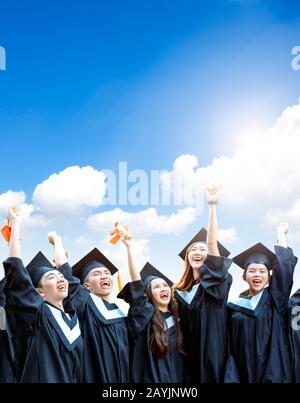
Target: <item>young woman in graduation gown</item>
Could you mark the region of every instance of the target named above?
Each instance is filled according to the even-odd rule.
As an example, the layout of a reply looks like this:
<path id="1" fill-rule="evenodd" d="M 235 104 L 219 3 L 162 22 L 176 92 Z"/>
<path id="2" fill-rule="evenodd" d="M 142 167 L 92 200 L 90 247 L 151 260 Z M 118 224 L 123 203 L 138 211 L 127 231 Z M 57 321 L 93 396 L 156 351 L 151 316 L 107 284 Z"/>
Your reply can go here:
<path id="1" fill-rule="evenodd" d="M 4 263 L 6 278 L 7 309 L 13 317 L 13 328 L 16 356 L 17 380 L 22 383 L 75 383 L 83 381 L 83 342 L 76 313 L 63 304 L 68 294 L 68 283 L 62 274 L 40 252 L 25 269 L 21 258 L 20 246 L 19 217 L 16 209 L 10 208 L 10 215 L 12 226 L 12 232 L 9 247 L 9 258 Z"/>
<path id="2" fill-rule="evenodd" d="M 231 350 L 236 363 L 241 383 L 288 383 L 292 381 L 292 359 L 288 341 L 287 314 L 289 297 L 292 287 L 294 270 L 297 260 L 291 249 L 287 247 L 286 236 L 288 225 L 284 223 L 278 226 L 278 243 L 275 247 L 275 255 L 261 243 L 255 245 L 234 258 L 234 262 L 244 270 L 243 279 L 249 284 L 249 289 L 236 300 L 228 303 L 230 320 Z"/>
<path id="3" fill-rule="evenodd" d="M 112 296 L 113 282 L 113 274 L 119 270 L 96 248 L 91 251 L 71 268 L 68 263 L 61 239 L 56 233 L 48 233 L 48 239 L 54 245 L 55 253 L 55 262 L 69 282 L 70 288 L 68 301 L 76 310 L 80 320 L 84 341 L 84 383 L 128 383 L 130 379 L 129 374 L 129 348 L 126 311 L 116 304 Z"/>
<path id="4" fill-rule="evenodd" d="M 0 282 L 0 383 L 15 383 L 14 362 L 14 355 L 13 336 L 11 330 L 11 328 L 6 311 L 6 299 L 5 288 L 6 282 L 4 277 Z"/>
<path id="5" fill-rule="evenodd" d="M 131 361 L 131 381 L 135 383 L 181 383 L 184 379 L 184 360 L 185 354 L 183 350 L 183 338 L 179 322 L 177 303 L 173 298 L 169 280 L 148 263 L 143 270 L 143 280 L 137 268 L 134 257 L 132 241 L 128 235 L 124 234 L 123 241 L 127 248 L 129 267 L 132 282 L 128 283 L 119 294 L 118 297 L 124 299 L 130 306 L 127 322 L 132 344 Z"/>
<path id="6" fill-rule="evenodd" d="M 217 186 L 211 185 L 207 190 L 209 217 L 206 243 L 202 233 L 207 233 L 203 228 L 181 254 L 185 260 L 185 272 L 176 287 L 174 295 L 179 305 L 180 321 L 183 333 L 185 350 L 188 355 L 187 377 L 186 381 L 191 381 L 197 383 L 220 383 L 224 382 L 225 369 L 228 356 L 227 317 L 226 304 L 233 277 L 227 272 L 232 262 L 228 257 L 220 256 L 219 247 L 230 254 L 217 241 L 217 219 L 216 210 L 217 198 L 219 190 Z"/>
<path id="7" fill-rule="evenodd" d="M 296 383 L 300 383 L 300 288 L 291 296 L 289 303 L 289 333 L 290 343 L 293 361 L 292 372 L 292 381 Z"/>

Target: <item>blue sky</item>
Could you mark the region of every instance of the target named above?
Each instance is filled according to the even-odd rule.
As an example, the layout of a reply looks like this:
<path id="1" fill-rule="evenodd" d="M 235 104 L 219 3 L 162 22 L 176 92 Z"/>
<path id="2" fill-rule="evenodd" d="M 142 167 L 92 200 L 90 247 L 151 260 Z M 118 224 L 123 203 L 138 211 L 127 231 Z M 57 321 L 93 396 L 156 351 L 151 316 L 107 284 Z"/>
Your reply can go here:
<path id="1" fill-rule="evenodd" d="M 51 175 L 72 166 L 92 166 L 95 170 L 110 169 L 117 172 L 119 161 L 127 161 L 129 170 L 140 169 L 148 172 L 152 169 L 171 170 L 174 162 L 180 155 L 191 154 L 198 158 L 199 167 L 210 166 L 214 158 L 222 156 L 232 158 L 243 142 L 243 135 L 255 131 L 264 132 L 275 125 L 276 120 L 287 106 L 296 105 L 300 94 L 300 73 L 291 68 L 291 49 L 300 43 L 299 23 L 300 6 L 297 1 L 261 1 L 257 0 L 187 1 L 116 1 L 75 0 L 71 3 L 66 1 L 11 1 L 2 2 L 0 9 L 0 45 L 6 48 L 7 69 L 0 72 L 0 168 L 1 172 L 0 195 L 10 190 L 25 193 L 29 204 L 34 189 Z M 265 240 L 271 247 L 274 228 L 263 224 L 267 209 L 260 211 L 257 205 L 249 204 L 250 214 L 220 205 L 220 227 L 225 228 L 236 227 L 238 239 L 231 246 L 234 252 L 254 241 Z M 180 262 L 174 257 L 199 227 L 206 224 L 206 211 L 178 235 L 157 233 L 149 235 L 149 257 L 162 269 L 178 277 Z M 289 192 L 274 201 L 274 208 L 289 210 L 298 199 L 299 186 L 294 185 L 292 201 Z M 72 239 L 73 234 L 88 236 L 89 229 L 74 222 L 62 230 L 66 239 Z M 28 257 L 39 247 L 34 237 L 25 246 Z M 158 214 L 176 214 L 177 208 L 157 207 Z M 139 213 L 144 207 L 122 206 L 125 212 Z M 70 241 L 69 247 L 77 258 L 83 252 Z M 99 206 L 88 214 L 110 210 L 107 206 Z M 41 233 L 53 229 L 45 225 Z M 60 215 L 58 221 L 62 225 L 63 219 Z"/>

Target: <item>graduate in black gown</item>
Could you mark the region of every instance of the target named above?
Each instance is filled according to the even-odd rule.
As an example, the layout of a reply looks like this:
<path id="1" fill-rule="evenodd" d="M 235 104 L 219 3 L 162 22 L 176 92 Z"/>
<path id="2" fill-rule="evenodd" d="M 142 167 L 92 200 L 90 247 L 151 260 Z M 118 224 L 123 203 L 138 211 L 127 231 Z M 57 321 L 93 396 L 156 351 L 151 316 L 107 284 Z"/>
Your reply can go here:
<path id="1" fill-rule="evenodd" d="M 229 253 L 217 240 L 217 222 L 216 207 L 218 191 L 218 187 L 211 185 L 207 190 L 209 209 L 208 232 L 203 228 L 182 251 L 180 255 L 185 261 L 185 271 L 180 281 L 176 286 L 174 295 L 179 304 L 180 321 L 184 339 L 184 348 L 188 355 L 187 377 L 185 381 L 191 381 L 197 383 L 220 383 L 224 381 L 225 371 L 228 355 L 227 318 L 226 304 L 230 287 L 232 282 L 232 277 L 228 271 L 232 261 L 226 257 Z"/>
<path id="2" fill-rule="evenodd" d="M 88 383 L 129 383 L 129 350 L 128 333 L 126 321 L 127 311 L 121 306 L 114 302 L 112 293 L 113 285 L 113 276 L 118 270 L 98 249 L 94 249 L 73 266 L 73 271 L 66 261 L 66 257 L 60 237 L 55 232 L 48 237 L 55 246 L 55 260 L 70 284 L 70 294 L 69 299 L 71 304 L 76 310 L 80 319 L 84 341 L 84 381 Z M 82 284 L 78 283 L 79 278 Z"/>
<path id="3" fill-rule="evenodd" d="M 17 380 L 22 383 L 64 383 L 83 382 L 83 341 L 76 313 L 72 309 L 67 310 L 63 303 L 68 295 L 68 282 L 60 272 L 39 252 L 25 269 L 21 259 L 19 225 L 19 217 L 15 208 L 10 208 L 10 215 L 12 226 L 12 232 L 9 247 L 9 258 L 4 263 L 7 286 L 7 310 L 13 318 L 14 324 L 13 330 L 16 353 Z"/>
<path id="4" fill-rule="evenodd" d="M 234 258 L 234 262 L 244 270 L 243 279 L 249 284 L 249 289 L 240 295 L 240 298 L 228 304 L 230 315 L 231 348 L 237 367 L 241 383 L 287 383 L 292 381 L 292 359 L 288 341 L 287 314 L 289 297 L 292 287 L 294 270 L 297 260 L 291 249 L 287 247 L 285 236 L 288 229 L 288 224 L 280 224 L 278 228 L 278 243 L 275 247 L 275 255 L 260 242 Z"/>
<path id="5" fill-rule="evenodd" d="M 293 382 L 300 383 L 300 288 L 291 296 L 289 303 L 289 332 L 290 342 L 293 360 L 292 377 Z"/>
<path id="6" fill-rule="evenodd" d="M 5 288 L 6 282 L 4 277 L 0 282 L 0 383 L 15 383 L 14 360 L 14 354 L 13 337 L 10 324 L 8 321 L 6 313 L 6 301 Z"/>
<path id="7" fill-rule="evenodd" d="M 127 248 L 128 255 L 129 269 L 132 281 L 126 285 L 118 296 L 126 301 L 130 306 L 128 314 L 128 327 L 132 342 L 131 367 L 131 381 L 135 383 L 180 383 L 184 381 L 184 360 L 185 354 L 183 350 L 183 338 L 179 322 L 177 302 L 173 299 L 171 288 L 172 282 L 156 269 L 148 262 L 140 273 L 137 269 L 133 252 L 132 240 L 125 233 L 123 241 Z"/>

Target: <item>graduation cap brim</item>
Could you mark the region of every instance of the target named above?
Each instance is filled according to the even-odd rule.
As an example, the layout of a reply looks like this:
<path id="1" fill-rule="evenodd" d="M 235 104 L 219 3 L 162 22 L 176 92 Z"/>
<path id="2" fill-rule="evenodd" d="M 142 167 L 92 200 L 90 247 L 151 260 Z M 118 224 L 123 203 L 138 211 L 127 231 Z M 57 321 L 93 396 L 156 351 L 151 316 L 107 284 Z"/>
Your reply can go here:
<path id="1" fill-rule="evenodd" d="M 185 247 L 179 254 L 180 257 L 184 260 L 185 260 L 186 253 L 188 249 L 191 245 L 195 243 L 200 242 L 206 243 L 207 237 L 207 230 L 203 227 L 194 237 Z M 220 242 L 217 242 L 220 255 L 220 256 L 227 257 L 231 254 L 230 253 Z"/>
<path id="2" fill-rule="evenodd" d="M 99 267 L 105 267 L 109 270 L 112 275 L 114 275 L 118 270 L 110 261 L 106 256 L 101 253 L 97 248 L 95 248 L 91 251 L 75 264 L 72 269 L 73 271 L 73 275 L 79 278 L 83 281 L 90 270 L 97 267 L 97 265 L 93 265 L 95 266 L 89 270 L 89 265 L 94 262 L 95 262 L 99 263 Z"/>
<path id="3" fill-rule="evenodd" d="M 272 269 L 272 265 L 275 257 L 274 253 L 264 245 L 261 243 L 257 243 L 233 258 L 233 262 L 237 265 L 242 269 L 245 270 L 247 265 L 248 267 L 250 263 L 265 264 L 270 269 Z"/>
<path id="4" fill-rule="evenodd" d="M 36 256 L 32 259 L 26 267 L 26 269 L 28 272 L 30 276 L 35 287 L 37 287 L 38 283 L 44 274 L 48 272 L 48 271 L 55 270 L 56 268 L 46 257 L 41 251 L 39 251 Z"/>
<path id="5" fill-rule="evenodd" d="M 147 262 L 141 271 L 140 274 L 143 281 L 148 277 L 152 276 L 157 278 L 161 278 L 165 280 L 170 287 L 174 286 L 173 285 L 173 282 L 152 265 L 148 262 Z"/>

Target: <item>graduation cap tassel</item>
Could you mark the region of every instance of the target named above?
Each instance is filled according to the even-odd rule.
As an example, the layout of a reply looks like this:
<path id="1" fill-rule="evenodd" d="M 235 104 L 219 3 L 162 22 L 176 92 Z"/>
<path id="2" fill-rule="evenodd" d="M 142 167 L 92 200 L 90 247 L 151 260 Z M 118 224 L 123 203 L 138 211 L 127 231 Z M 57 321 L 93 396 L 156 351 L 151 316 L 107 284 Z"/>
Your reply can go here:
<path id="1" fill-rule="evenodd" d="M 123 288 L 122 282 L 119 270 L 118 272 L 118 284 L 119 292 L 121 292 Z"/>

